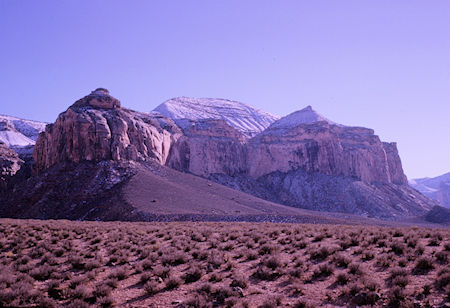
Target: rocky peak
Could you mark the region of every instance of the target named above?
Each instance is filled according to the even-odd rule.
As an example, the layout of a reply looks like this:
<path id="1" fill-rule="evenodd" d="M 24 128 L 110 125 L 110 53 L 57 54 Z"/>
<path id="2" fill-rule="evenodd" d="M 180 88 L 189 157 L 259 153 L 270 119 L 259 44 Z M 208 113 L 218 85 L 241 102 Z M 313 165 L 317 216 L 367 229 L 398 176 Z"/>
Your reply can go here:
<path id="1" fill-rule="evenodd" d="M 88 95 L 79 100 L 72 105 L 71 108 L 76 108 L 85 107 L 105 109 L 116 109 L 121 107 L 120 101 L 110 95 L 108 90 L 103 88 L 97 88 Z"/>
<path id="2" fill-rule="evenodd" d="M 273 130 L 278 129 L 290 129 L 296 126 L 303 124 L 310 124 L 318 122 L 325 122 L 329 124 L 340 125 L 326 118 L 313 109 L 310 105 L 300 110 L 292 113 L 276 121 L 270 125 L 269 129 Z"/>
<path id="3" fill-rule="evenodd" d="M 154 109 L 155 112 L 158 112 L 167 117 L 172 119 L 183 129 L 190 125 L 190 121 L 208 120 L 206 119 L 222 120 L 242 133 L 246 137 L 252 137 L 261 132 L 277 119 L 278 117 L 240 102 L 230 100 L 213 98 L 197 98 L 179 97 L 168 100 Z"/>

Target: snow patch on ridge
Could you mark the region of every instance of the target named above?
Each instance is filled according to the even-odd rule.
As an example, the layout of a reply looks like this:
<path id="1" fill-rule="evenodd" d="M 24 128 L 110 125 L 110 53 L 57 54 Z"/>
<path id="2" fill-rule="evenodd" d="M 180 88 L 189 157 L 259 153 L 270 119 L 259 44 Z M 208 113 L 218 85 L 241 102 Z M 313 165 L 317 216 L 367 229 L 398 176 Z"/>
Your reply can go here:
<path id="1" fill-rule="evenodd" d="M 298 111 L 292 113 L 282 118 L 275 122 L 270 125 L 269 129 L 290 129 L 302 124 L 309 124 L 317 122 L 326 122 L 330 124 L 342 126 L 342 125 L 336 123 L 326 118 L 314 110 L 313 110 L 311 106 L 307 106 L 307 107 Z"/>
<path id="2" fill-rule="evenodd" d="M 209 98 L 196 98 L 181 97 L 168 100 L 154 109 L 154 111 L 172 119 L 183 129 L 189 125 L 191 121 L 196 121 L 204 119 L 220 119 L 225 121 L 231 126 L 235 128 L 248 137 L 252 137 L 266 129 L 271 124 L 279 118 L 279 117 L 252 107 L 240 102 L 223 99 Z"/>
<path id="3" fill-rule="evenodd" d="M 4 115 L 0 115 L 0 142 L 4 143 L 9 147 L 25 147 L 34 145 L 37 139 L 40 132 L 44 131 L 47 123 L 29 120 L 26 120 L 15 117 Z"/>

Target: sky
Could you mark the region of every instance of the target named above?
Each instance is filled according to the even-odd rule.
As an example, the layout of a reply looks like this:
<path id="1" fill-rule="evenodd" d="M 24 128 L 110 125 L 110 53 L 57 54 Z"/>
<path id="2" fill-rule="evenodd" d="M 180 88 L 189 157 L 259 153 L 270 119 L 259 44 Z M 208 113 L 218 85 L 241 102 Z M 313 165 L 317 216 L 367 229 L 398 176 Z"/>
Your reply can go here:
<path id="1" fill-rule="evenodd" d="M 177 96 L 226 98 L 240 101 L 277 115 L 283 116 L 310 105 L 321 114 L 338 123 L 373 128 L 383 141 L 397 142 L 405 173 L 410 178 L 437 176 L 450 171 L 450 0 L 354 0 L 316 0 L 312 1 L 296 0 L 142 0 L 38 0 L 0 0 L 0 113 L 30 119 L 52 122 L 75 101 L 98 87 L 104 87 L 126 107 L 140 111 L 149 111 L 166 100 Z"/>

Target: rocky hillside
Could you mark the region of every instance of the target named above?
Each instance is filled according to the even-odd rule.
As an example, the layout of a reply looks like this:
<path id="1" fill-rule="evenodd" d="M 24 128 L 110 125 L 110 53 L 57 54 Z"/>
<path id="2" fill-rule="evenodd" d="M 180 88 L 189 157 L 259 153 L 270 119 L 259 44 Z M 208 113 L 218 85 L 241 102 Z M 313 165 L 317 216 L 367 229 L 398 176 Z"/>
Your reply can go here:
<path id="1" fill-rule="evenodd" d="M 447 173 L 440 176 L 432 178 L 411 179 L 408 183 L 414 188 L 426 196 L 432 199 L 436 200 L 443 206 L 450 209 L 450 173 Z"/>
<path id="2" fill-rule="evenodd" d="M 181 128 L 189 127 L 193 123 L 203 120 L 222 120 L 239 131 L 246 137 L 252 137 L 266 129 L 269 125 L 279 118 L 276 116 L 247 105 L 240 102 L 222 99 L 204 98 L 195 98 L 179 97 L 167 101 L 155 108 L 154 111 L 174 120 Z"/>
<path id="3" fill-rule="evenodd" d="M 336 217 L 338 212 L 369 217 L 400 220 L 406 217 L 423 216 L 436 204 L 407 185 L 395 143 L 383 143 L 371 129 L 339 125 L 325 118 L 309 107 L 278 120 L 264 113 L 239 103 L 222 100 L 202 100 L 176 99 L 165 103 L 156 109 L 161 112 L 142 113 L 127 109 L 105 89 L 99 88 L 73 104 L 40 134 L 34 149 L 34 175 L 25 180 L 16 179 L 16 185 L 0 196 L 0 215 L 19 217 L 89 219 L 151 220 L 166 215 L 198 215 L 195 219 L 202 219 L 203 215 L 222 217 L 257 215 L 273 215 L 279 217 L 306 215 L 303 209 L 323 211 L 327 217 Z M 194 175 L 217 182 L 212 184 Z"/>

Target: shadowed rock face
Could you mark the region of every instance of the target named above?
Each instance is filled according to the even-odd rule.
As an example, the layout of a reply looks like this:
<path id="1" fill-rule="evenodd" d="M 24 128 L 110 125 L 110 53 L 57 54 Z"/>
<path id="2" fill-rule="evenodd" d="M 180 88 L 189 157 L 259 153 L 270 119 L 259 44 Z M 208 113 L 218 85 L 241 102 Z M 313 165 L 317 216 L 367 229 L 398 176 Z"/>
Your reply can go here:
<path id="1" fill-rule="evenodd" d="M 18 153 L 13 150 L 7 147 L 5 143 L 0 143 L 0 189 L 6 187 L 7 181 L 10 177 L 14 176 L 20 169 L 24 162 L 20 159 Z"/>
<path id="2" fill-rule="evenodd" d="M 110 96 L 107 92 L 97 90 L 78 101 L 58 117 L 55 123 L 47 126 L 45 132 L 41 133 L 36 143 L 33 155 L 35 163 L 35 171 L 39 172 L 61 162 L 74 162 L 112 160 L 116 161 L 125 160 L 141 160 L 154 159 L 161 164 L 165 164 L 171 145 L 181 132 L 171 120 L 160 118 L 122 108 L 118 100 Z"/>

